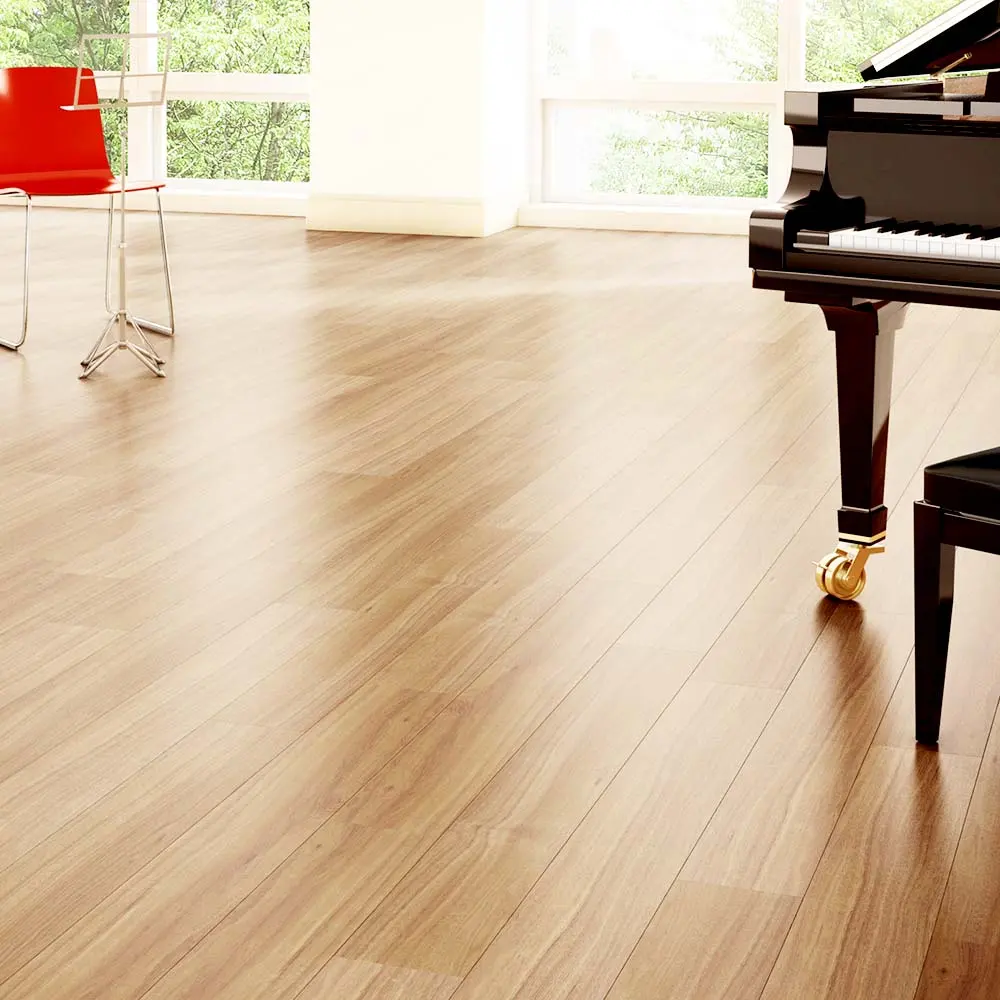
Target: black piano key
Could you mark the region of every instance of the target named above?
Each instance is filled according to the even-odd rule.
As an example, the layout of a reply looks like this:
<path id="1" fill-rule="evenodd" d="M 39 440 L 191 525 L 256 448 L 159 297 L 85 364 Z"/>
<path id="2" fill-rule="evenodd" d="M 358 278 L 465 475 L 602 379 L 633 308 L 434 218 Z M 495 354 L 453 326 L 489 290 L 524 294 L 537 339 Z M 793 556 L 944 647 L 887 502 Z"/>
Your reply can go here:
<path id="1" fill-rule="evenodd" d="M 882 231 L 885 227 L 893 225 L 897 221 L 893 218 L 877 218 L 869 219 L 855 227 L 855 230 L 859 232 L 865 231 L 870 232 Z"/>
<path id="2" fill-rule="evenodd" d="M 893 233 L 899 233 L 910 232 L 918 227 L 921 223 L 917 220 L 909 220 L 911 221 L 896 222 L 892 227 L 887 229 L 883 227 L 882 231 Z"/>
<path id="3" fill-rule="evenodd" d="M 935 226 L 928 235 L 938 237 L 947 237 L 957 235 L 965 228 L 954 224 L 946 224 Z"/>
<path id="4" fill-rule="evenodd" d="M 960 227 L 959 232 L 954 235 L 964 236 L 966 240 L 976 240 L 981 238 L 981 235 L 984 230 L 982 226 L 969 225 Z"/>

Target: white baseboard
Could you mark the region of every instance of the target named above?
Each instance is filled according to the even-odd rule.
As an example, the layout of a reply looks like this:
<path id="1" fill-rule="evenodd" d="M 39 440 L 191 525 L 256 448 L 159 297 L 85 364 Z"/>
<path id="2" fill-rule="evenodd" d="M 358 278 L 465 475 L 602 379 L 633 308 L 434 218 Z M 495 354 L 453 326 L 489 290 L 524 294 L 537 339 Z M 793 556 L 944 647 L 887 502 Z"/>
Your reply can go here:
<path id="1" fill-rule="evenodd" d="M 481 199 L 395 198 L 338 195 L 315 193 L 309 197 L 306 228 L 331 231 L 468 237 L 484 237 L 516 226 L 518 221 L 517 201 L 489 201 Z"/>
<path id="2" fill-rule="evenodd" d="M 307 185 L 262 185 L 225 188 L 220 184 L 177 181 L 169 183 L 163 194 L 164 208 L 169 212 L 305 217 L 307 228 L 338 231 L 479 237 L 488 236 L 516 226 L 747 235 L 749 214 L 756 203 L 740 206 L 624 206 L 570 203 L 519 203 L 515 196 L 504 199 L 399 199 L 307 194 Z M 36 198 L 35 206 L 107 210 L 106 197 L 79 198 Z M 130 210 L 155 210 L 155 198 L 149 192 L 129 196 Z M 24 205 L 18 198 L 0 198 L 0 208 Z"/>
<path id="3" fill-rule="evenodd" d="M 544 203 L 535 203 L 522 206 L 518 214 L 518 225 L 526 227 L 544 227 L 739 235 L 747 236 L 749 216 L 752 208 L 681 206 L 626 206 Z"/>

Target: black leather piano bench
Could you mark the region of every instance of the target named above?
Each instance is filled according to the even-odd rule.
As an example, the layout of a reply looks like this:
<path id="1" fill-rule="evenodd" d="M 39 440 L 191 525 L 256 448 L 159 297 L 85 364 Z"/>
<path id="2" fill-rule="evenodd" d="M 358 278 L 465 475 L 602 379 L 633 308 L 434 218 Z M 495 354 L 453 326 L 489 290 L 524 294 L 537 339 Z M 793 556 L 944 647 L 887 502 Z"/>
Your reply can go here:
<path id="1" fill-rule="evenodd" d="M 1000 452 L 999 448 L 951 459 L 928 467 L 924 471 L 924 500 L 915 503 L 914 518 L 915 666 L 916 739 L 919 743 L 934 744 L 938 742 L 953 603 L 956 547 L 1000 554 Z"/>

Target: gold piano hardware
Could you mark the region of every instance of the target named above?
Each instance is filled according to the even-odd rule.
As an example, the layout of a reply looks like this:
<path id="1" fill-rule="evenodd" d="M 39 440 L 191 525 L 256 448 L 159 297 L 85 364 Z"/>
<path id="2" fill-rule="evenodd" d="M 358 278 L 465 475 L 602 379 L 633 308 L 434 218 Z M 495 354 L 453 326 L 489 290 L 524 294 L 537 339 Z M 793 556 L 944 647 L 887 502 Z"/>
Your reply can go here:
<path id="1" fill-rule="evenodd" d="M 873 536 L 863 536 L 843 533 L 839 534 L 838 539 L 840 543 L 849 543 L 868 546 L 877 545 L 884 541 L 887 531 L 883 531 Z"/>
<path id="2" fill-rule="evenodd" d="M 972 53 L 968 51 L 961 56 L 939 70 L 930 75 L 934 78 L 941 79 L 945 73 L 949 72 L 958 66 L 972 58 Z"/>
<path id="3" fill-rule="evenodd" d="M 848 601 L 856 599 L 864 590 L 867 580 L 865 565 L 871 555 L 884 552 L 884 545 L 861 545 L 841 542 L 833 553 L 829 554 L 816 564 L 815 577 L 817 585 L 822 592 L 839 600 Z"/>

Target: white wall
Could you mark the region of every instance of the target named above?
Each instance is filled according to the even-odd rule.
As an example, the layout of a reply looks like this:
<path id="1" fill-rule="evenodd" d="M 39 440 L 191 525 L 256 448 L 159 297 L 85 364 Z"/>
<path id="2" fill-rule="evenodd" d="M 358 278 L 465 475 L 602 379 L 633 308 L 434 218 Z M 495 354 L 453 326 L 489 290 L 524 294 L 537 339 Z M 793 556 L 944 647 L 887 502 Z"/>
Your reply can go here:
<path id="1" fill-rule="evenodd" d="M 326 0 L 312 5 L 312 163 L 308 226 L 321 229 L 481 236 L 512 226 L 527 192 L 528 80 L 528 1 L 524 0 Z"/>

